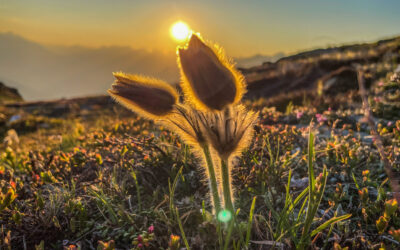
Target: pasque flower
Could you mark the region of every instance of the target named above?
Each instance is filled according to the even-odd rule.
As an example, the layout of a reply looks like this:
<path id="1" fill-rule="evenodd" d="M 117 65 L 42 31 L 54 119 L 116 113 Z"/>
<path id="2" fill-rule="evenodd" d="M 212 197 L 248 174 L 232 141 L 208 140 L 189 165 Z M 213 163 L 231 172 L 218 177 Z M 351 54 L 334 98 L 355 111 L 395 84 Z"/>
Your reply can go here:
<path id="1" fill-rule="evenodd" d="M 209 46 L 195 34 L 193 34 L 187 46 L 183 48 L 178 49 L 179 58 L 178 62 L 181 69 L 182 81 L 181 85 L 188 101 L 195 105 L 198 108 L 202 109 L 221 110 L 227 105 L 237 103 L 240 101 L 245 90 L 244 77 L 235 69 L 233 65 L 224 55 L 222 49 Z"/>
<path id="2" fill-rule="evenodd" d="M 114 73 L 116 80 L 108 93 L 123 105 L 142 116 L 152 119 L 177 133 L 187 144 L 191 145 L 206 167 L 205 171 L 209 182 L 213 205 L 217 214 L 222 210 L 222 205 L 234 217 L 233 195 L 231 185 L 232 158 L 240 153 L 249 143 L 252 137 L 253 126 L 258 114 L 247 110 L 240 102 L 246 88 L 244 78 L 234 67 L 233 63 L 227 59 L 222 50 L 214 45 L 209 45 L 197 35 L 192 35 L 188 45 L 183 48 L 178 48 L 178 61 L 181 71 L 182 79 L 181 86 L 183 90 L 185 102 L 180 104 L 177 91 L 166 83 L 157 79 L 141 76 L 122 73 Z"/>
<path id="3" fill-rule="evenodd" d="M 206 144 L 206 139 L 202 125 L 201 118 L 202 120 L 202 112 L 192 108 L 191 106 L 178 104 L 175 107 L 171 115 L 160 122 L 165 125 L 174 131 L 178 133 L 185 142 L 190 145 L 195 147 L 202 146 Z"/>
<path id="4" fill-rule="evenodd" d="M 213 147 L 224 160 L 228 160 L 228 158 L 237 153 L 239 153 L 249 144 L 253 130 L 251 130 L 257 118 L 258 113 L 246 110 L 245 106 L 239 105 L 231 106 L 220 112 L 201 114 L 204 117 L 200 120 L 205 128 L 205 133 L 210 143 Z"/>
<path id="5" fill-rule="evenodd" d="M 143 76 L 120 73 L 115 73 L 113 74 L 116 79 L 108 93 L 123 105 L 145 117 L 156 119 L 171 113 L 178 99 L 178 92 L 168 84 L 160 80 Z"/>

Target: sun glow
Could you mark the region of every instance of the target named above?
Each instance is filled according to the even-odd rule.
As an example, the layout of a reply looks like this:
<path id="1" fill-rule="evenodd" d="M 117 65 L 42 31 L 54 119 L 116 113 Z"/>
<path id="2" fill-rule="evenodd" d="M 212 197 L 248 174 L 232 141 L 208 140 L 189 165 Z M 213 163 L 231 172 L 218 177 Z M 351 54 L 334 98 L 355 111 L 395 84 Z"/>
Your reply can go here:
<path id="1" fill-rule="evenodd" d="M 177 42 L 184 41 L 190 36 L 191 32 L 191 31 L 188 25 L 185 23 L 181 21 L 180 21 L 173 24 L 170 31 L 171 35 Z"/>

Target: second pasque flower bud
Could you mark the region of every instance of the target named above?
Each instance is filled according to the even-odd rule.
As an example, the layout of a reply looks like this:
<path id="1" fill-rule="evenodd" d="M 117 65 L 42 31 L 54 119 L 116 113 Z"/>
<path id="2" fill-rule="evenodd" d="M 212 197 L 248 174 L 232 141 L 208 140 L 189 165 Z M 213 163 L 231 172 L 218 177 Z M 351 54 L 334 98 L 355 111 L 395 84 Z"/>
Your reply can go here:
<path id="1" fill-rule="evenodd" d="M 187 46 L 183 48 L 178 49 L 180 67 L 182 72 L 182 76 L 183 80 L 181 85 L 187 99 L 198 108 L 203 108 L 214 110 L 222 110 L 226 105 L 238 102 L 241 98 L 245 89 L 244 78 L 224 56 L 222 51 L 215 51 L 204 43 L 197 35 L 193 34 Z"/>
<path id="2" fill-rule="evenodd" d="M 108 92 L 110 95 L 123 105 L 135 112 L 147 118 L 157 119 L 168 114 L 170 114 L 178 100 L 178 94 L 170 85 L 160 80 L 136 75 L 132 75 L 121 73 L 113 73 L 116 80 Z"/>

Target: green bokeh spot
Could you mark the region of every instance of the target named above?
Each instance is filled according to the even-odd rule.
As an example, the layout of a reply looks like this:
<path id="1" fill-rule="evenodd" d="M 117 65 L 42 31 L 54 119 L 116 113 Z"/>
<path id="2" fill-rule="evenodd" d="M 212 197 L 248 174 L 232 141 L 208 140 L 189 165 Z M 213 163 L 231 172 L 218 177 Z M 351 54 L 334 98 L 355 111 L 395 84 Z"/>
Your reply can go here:
<path id="1" fill-rule="evenodd" d="M 230 211 L 226 210 L 223 210 L 219 212 L 218 215 L 218 220 L 225 223 L 230 221 L 232 219 L 232 215 Z"/>

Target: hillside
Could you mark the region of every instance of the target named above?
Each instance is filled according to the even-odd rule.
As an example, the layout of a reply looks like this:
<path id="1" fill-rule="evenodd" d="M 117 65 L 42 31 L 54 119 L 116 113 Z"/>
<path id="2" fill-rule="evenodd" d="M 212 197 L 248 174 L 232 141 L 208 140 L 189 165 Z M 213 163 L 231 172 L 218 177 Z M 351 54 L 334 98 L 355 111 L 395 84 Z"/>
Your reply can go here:
<path id="1" fill-rule="evenodd" d="M 177 83 L 179 79 L 174 55 L 142 50 L 136 50 L 126 47 L 105 47 L 97 48 L 50 46 L 45 46 L 25 39 L 11 33 L 0 33 L 0 80 L 19 90 L 26 100 L 37 100 L 62 98 L 81 97 L 88 95 L 104 94 L 112 81 L 111 72 L 123 70 L 122 71 L 156 76 L 166 80 L 171 83 Z M 281 53 L 271 56 L 257 55 L 246 58 L 235 58 L 237 64 L 245 75 L 249 85 L 248 98 L 269 97 L 301 91 L 317 90 L 317 81 L 344 66 L 361 65 L 373 75 L 378 77 L 383 75 L 389 70 L 388 66 L 399 62 L 399 37 L 368 44 L 359 44 L 308 51 L 286 57 Z"/>
<path id="2" fill-rule="evenodd" d="M 23 100 L 17 89 L 13 88 L 7 87 L 4 83 L 0 82 L 0 104 L 12 102 L 16 102 L 21 101 Z"/>
<path id="3" fill-rule="evenodd" d="M 99 245 L 115 244 L 118 249 L 143 249 L 138 244 L 144 242 L 147 249 L 168 248 L 172 235 L 181 235 L 180 222 L 193 249 L 216 249 L 217 224 L 210 214 L 211 205 L 203 178 L 201 163 L 175 134 L 142 119 L 103 96 L 40 102 L 15 103 L 0 107 L 0 136 L 2 140 L 0 160 L 0 180 L 3 186 L 1 195 L 4 206 L 0 212 L 0 222 L 5 229 L 0 245 L 5 247 L 10 245 L 22 250 L 24 245 L 35 246 L 45 245 L 45 249 L 75 248 L 92 249 Z M 392 213 L 383 226 L 376 227 L 377 220 L 381 220 L 386 207 L 393 203 L 393 194 L 387 182 L 387 178 L 368 126 L 365 121 L 359 100 L 351 92 L 331 98 L 304 99 L 301 105 L 288 104 L 284 113 L 267 106 L 268 99 L 246 102 L 249 108 L 260 111 L 260 115 L 255 128 L 255 136 L 249 148 L 237 160 L 233 180 L 241 228 L 246 228 L 252 198 L 256 197 L 254 222 L 250 236 L 250 249 L 258 249 L 276 244 L 285 249 L 294 249 L 296 238 L 304 222 L 304 217 L 295 219 L 301 209 L 301 201 L 291 210 L 282 210 L 287 202 L 295 200 L 307 187 L 307 136 L 309 123 L 314 120 L 315 146 L 315 167 L 317 177 L 327 165 L 328 175 L 325 194 L 316 213 L 315 224 L 320 225 L 337 216 L 352 214 L 350 218 L 333 227 L 334 237 L 327 228 L 316 236 L 312 244 L 316 247 L 346 246 L 352 249 L 369 249 L 383 244 L 394 249 L 400 244 L 395 230 L 400 227 L 400 218 L 397 213 Z M 372 84 L 370 92 L 371 103 L 386 152 L 393 152 L 388 156 L 395 172 L 399 176 L 400 119 L 399 114 L 400 76 L 395 76 Z M 284 233 L 289 226 L 300 227 L 289 234 Z M 181 222 L 176 219 L 174 207 L 179 210 Z M 330 108 L 332 103 L 343 103 L 340 107 Z M 176 183 L 176 190 L 171 191 L 171 183 Z M 178 244 L 183 245 L 182 237 L 177 237 Z M 283 212 L 287 213 L 286 218 L 278 215 Z M 236 233 L 234 239 L 239 240 L 240 236 Z M 277 228 L 277 233 L 269 228 Z M 280 218 L 285 218 L 283 225 Z"/>
<path id="4" fill-rule="evenodd" d="M 282 58 L 275 63 L 265 63 L 259 66 L 243 69 L 241 70 L 245 75 L 248 82 L 248 97 L 253 98 L 266 97 L 268 98 L 283 94 L 288 94 L 296 92 L 303 91 L 314 93 L 318 90 L 318 83 L 320 79 L 322 85 L 339 73 L 340 76 L 340 68 L 347 67 L 362 67 L 368 74 L 370 81 L 376 80 L 390 72 L 400 63 L 400 37 L 390 39 L 379 41 L 374 43 L 350 45 L 325 49 L 320 49 L 301 53 L 291 56 Z M 347 90 L 358 88 L 354 77 L 346 77 Z M 333 88 L 337 86 L 321 86 L 322 89 Z"/>

